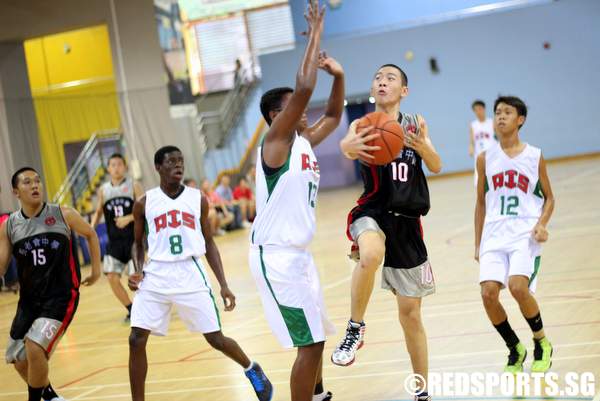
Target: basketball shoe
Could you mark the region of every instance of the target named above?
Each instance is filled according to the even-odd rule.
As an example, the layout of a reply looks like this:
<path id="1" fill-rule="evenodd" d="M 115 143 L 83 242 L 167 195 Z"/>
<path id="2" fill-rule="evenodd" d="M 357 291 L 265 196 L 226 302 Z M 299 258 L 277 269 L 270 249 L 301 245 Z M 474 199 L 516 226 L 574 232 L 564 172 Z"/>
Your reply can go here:
<path id="1" fill-rule="evenodd" d="M 524 345 L 520 342 L 510 349 L 510 352 L 508 356 L 508 360 L 507 364 L 504 369 L 505 372 L 515 374 L 523 371 L 523 363 L 527 355 L 527 351 Z"/>
<path id="2" fill-rule="evenodd" d="M 350 320 L 347 327 L 345 336 L 335 349 L 331 357 L 331 361 L 338 366 L 350 366 L 355 360 L 356 351 L 362 347 L 364 343 L 365 323 L 357 323 Z"/>
<path id="3" fill-rule="evenodd" d="M 254 389 L 257 396 L 260 401 L 271 401 L 273 394 L 273 388 L 271 383 L 258 363 L 253 362 L 251 368 L 245 372 L 246 377 L 249 379 Z"/>
<path id="4" fill-rule="evenodd" d="M 545 337 L 539 340 L 534 338 L 534 360 L 532 364 L 531 371 L 533 372 L 544 373 L 549 370 L 552 365 L 551 357 L 553 352 L 552 344 Z"/>

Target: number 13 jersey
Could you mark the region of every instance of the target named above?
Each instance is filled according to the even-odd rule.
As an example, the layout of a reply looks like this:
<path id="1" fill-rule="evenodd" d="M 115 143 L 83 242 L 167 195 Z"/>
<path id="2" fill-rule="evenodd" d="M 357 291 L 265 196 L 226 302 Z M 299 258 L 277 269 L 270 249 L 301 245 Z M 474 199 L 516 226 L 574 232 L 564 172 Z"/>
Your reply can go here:
<path id="1" fill-rule="evenodd" d="M 201 192 L 197 189 L 186 186 L 180 194 L 174 199 L 166 195 L 159 186 L 146 192 L 145 216 L 147 225 L 148 253 L 150 261 L 170 262 L 183 260 L 193 257 L 200 257 L 206 253 L 205 242 L 201 229 L 200 221 L 201 213 Z"/>
<path id="2" fill-rule="evenodd" d="M 508 157 L 497 142 L 485 151 L 485 171 L 486 175 L 485 190 L 486 213 L 480 249 L 480 254 L 490 251 L 510 251 L 523 247 L 523 241 L 532 241 L 532 232 L 542 212 L 544 200 L 539 179 L 539 164 L 541 156 L 540 149 L 527 144 L 520 154 L 512 158 Z"/>
<path id="3" fill-rule="evenodd" d="M 294 140 L 286 162 L 275 174 L 265 175 L 262 162 L 256 167 L 256 217 L 252 226 L 251 243 L 257 245 L 271 245 L 304 249 L 308 247 L 314 235 L 316 229 L 315 210 L 320 174 L 319 166 L 309 141 L 304 137 L 297 135 Z M 258 160 L 262 161 L 262 144 L 258 149 Z"/>

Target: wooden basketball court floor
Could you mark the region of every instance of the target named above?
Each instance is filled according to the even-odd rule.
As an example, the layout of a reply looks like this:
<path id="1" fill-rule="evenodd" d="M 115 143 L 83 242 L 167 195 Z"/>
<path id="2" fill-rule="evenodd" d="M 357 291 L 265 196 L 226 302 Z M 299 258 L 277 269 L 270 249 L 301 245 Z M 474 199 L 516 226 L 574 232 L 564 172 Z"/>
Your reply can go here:
<path id="1" fill-rule="evenodd" d="M 600 382 L 600 156 L 550 164 L 549 171 L 557 200 L 556 210 L 549 227 L 550 241 L 544 246 L 537 295 L 547 333 L 554 346 L 554 371 L 558 373 L 592 371 Z M 430 180 L 432 210 L 422 221 L 438 292 L 424 300 L 423 314 L 429 342 L 431 372 L 492 372 L 501 370 L 506 360 L 506 348 L 487 319 L 479 297 L 478 266 L 473 259 L 473 215 L 475 196 L 471 174 Z M 325 386 L 335 394 L 334 400 L 353 401 L 409 400 L 402 384 L 411 367 L 397 316 L 395 301 L 391 294 L 376 286 L 367 314 L 366 344 L 353 365 L 345 368 L 334 366 L 329 360 L 330 353 L 343 332 L 349 313 L 349 281 L 352 265 L 347 258 L 349 244 L 344 234 L 346 214 L 362 188 L 356 187 L 320 192 L 317 234 L 312 247 L 321 275 L 328 311 L 339 332 L 326 343 L 324 369 Z M 70 400 L 130 400 L 127 364 L 129 328 L 121 322 L 125 311 L 112 294 L 106 280 L 102 278 L 94 287 L 82 289 L 79 309 L 74 321 L 51 360 L 51 380 L 61 395 Z M 188 333 L 175 314 L 167 338 L 151 337 L 148 350 L 147 400 L 162 401 L 198 400 L 248 401 L 255 399 L 249 383 L 238 366 L 210 348 L 200 335 Z M 234 312 L 222 313 L 224 332 L 237 340 L 252 358 L 261 363 L 276 388 L 274 400 L 289 401 L 288 378 L 295 352 L 282 350 L 270 332 L 263 315 L 262 307 L 247 265 L 248 231 L 241 231 L 217 239 L 230 285 L 236 294 L 238 306 Z M 25 386 L 11 366 L 5 365 L 0 373 L 0 401 L 26 399 Z M 528 327 L 506 290 L 501 296 L 513 326 L 529 350 L 527 368 L 531 364 L 532 344 Z M 17 301 L 17 295 L 3 293 L 0 297 L 0 338 L 7 338 Z M 440 397 L 436 399 L 513 399 L 499 397 Z M 559 397 L 555 399 L 592 399 Z"/>

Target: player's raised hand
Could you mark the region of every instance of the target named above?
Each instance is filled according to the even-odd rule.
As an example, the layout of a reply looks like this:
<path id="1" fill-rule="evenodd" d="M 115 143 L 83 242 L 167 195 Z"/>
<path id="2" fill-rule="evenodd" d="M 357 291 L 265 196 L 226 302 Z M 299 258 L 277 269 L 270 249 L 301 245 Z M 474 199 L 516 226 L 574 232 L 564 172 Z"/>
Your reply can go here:
<path id="1" fill-rule="evenodd" d="M 404 140 L 404 146 L 412 148 L 419 152 L 426 146 L 426 139 L 428 136 L 428 128 L 427 124 L 425 120 L 421 115 L 417 115 L 417 121 L 419 125 L 419 134 L 414 133 L 407 130 L 405 131 Z"/>
<path id="2" fill-rule="evenodd" d="M 548 239 L 549 234 L 545 226 L 539 223 L 537 224 L 536 224 L 533 231 L 534 239 L 538 242 L 543 243 L 541 242 L 546 242 Z"/>
<path id="3" fill-rule="evenodd" d="M 221 287 L 221 291 L 220 291 L 225 307 L 225 311 L 232 311 L 235 307 L 236 305 L 235 300 L 235 296 L 231 290 L 226 286 L 225 287 Z"/>
<path id="4" fill-rule="evenodd" d="M 143 277 L 143 273 L 141 272 L 136 272 L 132 274 L 131 274 L 128 279 L 128 286 L 130 290 L 135 291 L 139 288 L 139 283 L 142 281 Z"/>
<path id="5" fill-rule="evenodd" d="M 344 71 L 341 65 L 333 58 L 328 56 L 325 51 L 321 51 L 319 54 L 318 64 L 318 68 L 323 70 L 334 77 L 343 75 Z"/>
<path id="6" fill-rule="evenodd" d="M 378 134 L 371 134 L 373 127 L 371 126 L 363 128 L 358 131 L 355 130 L 359 120 L 355 120 L 350 125 L 348 133 L 340 142 L 340 147 L 344 155 L 348 158 L 353 160 L 359 158 L 368 161 L 374 159 L 374 156 L 369 153 L 371 151 L 376 151 L 382 149 L 378 146 L 374 146 L 368 145 L 369 142 L 381 136 Z"/>
<path id="7" fill-rule="evenodd" d="M 321 34 L 323 27 L 324 16 L 325 10 L 325 6 L 319 7 L 319 0 L 311 0 L 304 15 L 308 25 L 308 31 L 300 34 L 308 36 L 317 33 Z"/>

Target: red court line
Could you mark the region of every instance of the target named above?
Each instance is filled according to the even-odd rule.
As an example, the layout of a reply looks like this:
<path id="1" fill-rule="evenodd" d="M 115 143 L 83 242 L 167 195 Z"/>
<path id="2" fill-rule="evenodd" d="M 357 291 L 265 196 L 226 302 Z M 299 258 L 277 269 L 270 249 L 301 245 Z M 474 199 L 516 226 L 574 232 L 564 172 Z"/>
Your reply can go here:
<path id="1" fill-rule="evenodd" d="M 189 355 L 178 360 L 148 363 L 148 366 L 173 364 L 185 362 L 193 362 L 214 360 L 224 358 L 221 355 L 212 357 L 196 359 L 192 359 L 193 357 L 207 352 L 213 350 L 211 347 Z M 110 369 L 127 368 L 127 365 L 115 365 L 99 369 L 58 387 L 59 389 L 63 389 L 67 387 L 80 382 Z M 428 337 L 428 340 L 434 340 L 455 337 L 463 337 L 469 335 L 484 335 L 494 333 L 490 331 L 481 331 L 479 332 L 470 332 Z M 580 322 L 562 324 L 546 325 L 545 328 L 567 327 L 574 326 L 589 325 L 600 324 L 600 320 L 596 321 Z M 403 343 L 405 340 L 389 340 L 385 341 L 380 341 L 368 342 L 368 344 L 373 345 L 396 343 Z M 281 353 L 284 350 L 261 352 L 253 354 L 253 356 L 268 355 Z M 262 334 L 245 338 L 244 340 L 262 336 Z M 529 328 L 528 327 L 520 326 L 517 330 Z M 333 346 L 324 348 L 332 350 Z"/>

